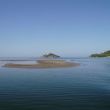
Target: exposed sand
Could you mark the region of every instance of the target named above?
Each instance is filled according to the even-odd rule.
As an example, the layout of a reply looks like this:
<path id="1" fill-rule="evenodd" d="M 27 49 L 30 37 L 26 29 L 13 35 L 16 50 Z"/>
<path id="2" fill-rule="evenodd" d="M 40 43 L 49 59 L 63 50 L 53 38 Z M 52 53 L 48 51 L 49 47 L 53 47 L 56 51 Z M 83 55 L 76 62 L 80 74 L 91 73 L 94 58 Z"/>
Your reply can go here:
<path id="1" fill-rule="evenodd" d="M 14 68 L 58 68 L 65 67 L 63 68 L 68 67 L 72 67 L 80 65 L 77 63 L 64 62 L 66 63 L 59 64 L 45 63 L 31 64 L 18 64 L 8 63 L 4 65 L 3 66 L 3 67 Z"/>

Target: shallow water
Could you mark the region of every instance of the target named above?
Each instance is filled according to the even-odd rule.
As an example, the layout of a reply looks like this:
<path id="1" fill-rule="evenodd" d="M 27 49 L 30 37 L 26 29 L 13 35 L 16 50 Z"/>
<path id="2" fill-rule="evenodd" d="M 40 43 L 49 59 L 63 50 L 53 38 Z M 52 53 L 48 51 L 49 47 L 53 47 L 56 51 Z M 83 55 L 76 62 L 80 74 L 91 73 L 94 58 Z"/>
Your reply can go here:
<path id="1" fill-rule="evenodd" d="M 77 67 L 68 68 L 48 69 L 22 69 L 4 68 L 0 67 L 0 110 L 110 110 L 110 58 L 89 59 L 87 58 L 78 58 L 76 59 L 74 58 L 70 61 L 75 61 L 80 63 L 81 65 Z"/>

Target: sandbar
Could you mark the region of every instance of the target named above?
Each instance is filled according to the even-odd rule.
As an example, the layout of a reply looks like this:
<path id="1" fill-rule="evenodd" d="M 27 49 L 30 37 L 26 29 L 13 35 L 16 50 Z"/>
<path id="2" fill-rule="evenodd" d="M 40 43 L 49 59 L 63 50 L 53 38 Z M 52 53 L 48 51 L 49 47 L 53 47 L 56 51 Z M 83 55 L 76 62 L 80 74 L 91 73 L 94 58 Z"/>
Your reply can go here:
<path id="1" fill-rule="evenodd" d="M 34 68 L 38 69 L 43 68 L 63 68 L 70 67 L 74 67 L 79 65 L 80 64 L 76 63 L 71 62 L 73 63 L 69 62 L 57 63 L 52 63 L 48 62 L 50 63 L 45 62 L 47 63 L 43 62 L 38 62 L 40 63 L 32 64 L 20 64 L 8 63 L 4 65 L 3 66 L 3 67 L 12 68 Z"/>

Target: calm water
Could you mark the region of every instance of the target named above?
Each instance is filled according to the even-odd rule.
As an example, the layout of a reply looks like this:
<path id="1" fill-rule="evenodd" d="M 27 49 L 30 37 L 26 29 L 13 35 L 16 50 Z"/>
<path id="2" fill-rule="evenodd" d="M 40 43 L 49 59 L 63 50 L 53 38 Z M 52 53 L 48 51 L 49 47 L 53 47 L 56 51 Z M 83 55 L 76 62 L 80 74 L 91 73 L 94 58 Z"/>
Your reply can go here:
<path id="1" fill-rule="evenodd" d="M 82 58 L 84 59 L 70 59 L 79 63 L 82 64 L 78 67 L 70 68 L 48 69 L 14 69 L 4 68 L 0 67 L 0 110 L 110 110 L 110 58 L 102 59 L 86 59 Z"/>

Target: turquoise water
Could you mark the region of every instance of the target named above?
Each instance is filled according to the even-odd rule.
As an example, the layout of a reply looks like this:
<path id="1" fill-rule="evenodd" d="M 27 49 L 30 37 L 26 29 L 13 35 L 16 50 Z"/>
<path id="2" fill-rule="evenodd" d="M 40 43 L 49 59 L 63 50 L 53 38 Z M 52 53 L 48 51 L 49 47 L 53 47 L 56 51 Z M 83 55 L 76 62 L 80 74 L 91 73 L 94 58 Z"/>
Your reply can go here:
<path id="1" fill-rule="evenodd" d="M 72 59 L 71 60 L 71 61 L 75 61 L 80 63 L 81 65 L 77 67 L 68 68 L 48 69 L 20 69 L 4 68 L 0 67 L 0 110 L 110 110 L 110 58 L 89 59 L 85 58 L 80 58 L 74 59 L 76 58 Z"/>

